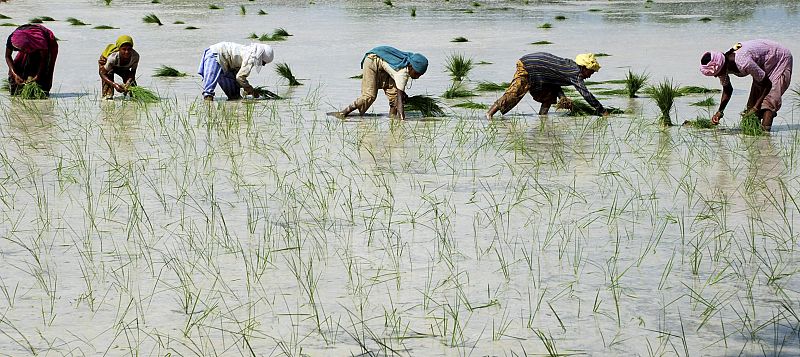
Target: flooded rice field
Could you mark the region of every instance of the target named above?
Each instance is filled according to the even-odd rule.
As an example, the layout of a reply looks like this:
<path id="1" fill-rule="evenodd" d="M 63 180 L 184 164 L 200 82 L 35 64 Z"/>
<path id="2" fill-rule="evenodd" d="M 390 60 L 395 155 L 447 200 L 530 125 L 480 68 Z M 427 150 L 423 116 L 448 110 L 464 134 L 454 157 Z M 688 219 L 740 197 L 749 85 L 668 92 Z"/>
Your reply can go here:
<path id="1" fill-rule="evenodd" d="M 698 61 L 704 50 L 725 50 L 739 40 L 768 37 L 800 54 L 800 3 L 793 1 L 392 1 L 261 1 L 226 2 L 165 1 L 77 1 L 33 2 L 11 0 L 0 5 L 8 23 L 20 25 L 39 15 L 56 18 L 44 24 L 61 40 L 51 99 L 25 101 L 0 95 L 0 355 L 373 356 L 710 355 L 800 355 L 800 245 L 800 97 L 789 90 L 769 136 L 742 136 L 736 114 L 747 102 L 750 78 L 733 78 L 734 96 L 720 128 L 702 129 L 658 125 L 659 110 L 646 93 L 634 99 L 614 94 L 628 71 L 649 73 L 651 85 L 668 78 L 680 85 L 719 88 L 718 80 L 700 75 Z M 454 53 L 479 61 L 464 83 L 474 89 L 482 81 L 509 82 L 517 59 L 526 52 L 547 51 L 568 58 L 583 52 L 606 53 L 590 88 L 605 103 L 627 113 L 603 117 L 535 114 L 539 106 L 528 97 L 508 115 L 487 123 L 483 109 L 458 108 L 460 102 L 490 105 L 503 91 L 479 91 L 468 99 L 440 99 L 447 117 L 389 120 L 387 100 L 380 95 L 368 116 L 340 121 L 324 114 L 349 104 L 359 94 L 359 62 L 365 51 L 382 43 L 427 55 L 431 68 L 407 92 L 439 96 L 451 85 L 444 61 Z M 204 48 L 220 40 L 249 43 L 248 34 L 269 33 L 280 27 L 294 35 L 273 45 L 276 60 L 250 81 L 268 86 L 286 99 L 203 103 L 197 67 Z M 163 100 L 147 106 L 122 99 L 102 101 L 96 61 L 102 49 L 120 34 L 130 34 L 141 57 L 138 84 L 157 90 Z M 709 117 L 717 108 L 691 105 L 719 93 L 678 96 L 672 121 Z M 273 69 L 287 62 L 304 85 L 291 87 Z M 151 77 L 162 64 L 190 74 L 175 80 Z M 141 18 L 153 12 L 164 26 L 144 23 Z M 91 25 L 73 26 L 64 20 L 70 16 Z M 0 27 L 4 39 L 15 27 Z"/>

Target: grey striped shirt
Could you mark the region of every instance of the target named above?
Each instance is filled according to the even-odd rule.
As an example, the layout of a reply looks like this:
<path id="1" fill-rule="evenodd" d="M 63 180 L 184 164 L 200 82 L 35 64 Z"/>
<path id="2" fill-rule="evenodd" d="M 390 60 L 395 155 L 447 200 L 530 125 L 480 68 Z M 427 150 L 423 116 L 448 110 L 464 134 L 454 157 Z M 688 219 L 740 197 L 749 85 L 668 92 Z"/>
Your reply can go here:
<path id="1" fill-rule="evenodd" d="M 602 105 L 587 88 L 583 80 L 580 76 L 580 68 L 573 60 L 562 58 L 548 53 L 540 52 L 525 55 L 520 59 L 529 75 L 530 91 L 535 92 L 547 87 L 572 85 L 579 92 L 589 105 L 596 109 L 598 114 L 602 114 L 605 110 Z M 563 91 L 559 91 L 559 96 L 563 96 Z"/>

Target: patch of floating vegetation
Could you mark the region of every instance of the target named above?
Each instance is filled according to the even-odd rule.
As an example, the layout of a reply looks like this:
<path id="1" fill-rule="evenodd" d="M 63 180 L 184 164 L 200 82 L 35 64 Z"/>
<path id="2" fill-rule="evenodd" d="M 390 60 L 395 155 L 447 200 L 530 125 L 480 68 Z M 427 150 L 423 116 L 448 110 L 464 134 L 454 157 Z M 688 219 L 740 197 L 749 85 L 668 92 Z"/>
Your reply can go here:
<path id="1" fill-rule="evenodd" d="M 108 25 L 97 25 L 99 26 L 94 26 L 93 29 L 103 30 L 118 29 L 118 28 Z"/>
<path id="2" fill-rule="evenodd" d="M 163 25 L 161 21 L 158 17 L 158 16 L 152 13 L 143 17 L 143 19 L 142 19 L 144 23 L 157 24 L 160 26 Z"/>
<path id="3" fill-rule="evenodd" d="M 530 43 L 532 45 L 548 45 L 553 44 L 552 42 L 545 40 L 540 40 L 542 41 L 538 41 Z"/>
<path id="4" fill-rule="evenodd" d="M 450 42 L 460 43 L 463 42 L 469 42 L 469 40 L 467 38 L 461 36 L 453 38 Z"/>
<path id="5" fill-rule="evenodd" d="M 183 77 L 187 75 L 185 72 L 181 72 L 173 67 L 162 65 L 156 69 L 153 75 L 155 77 Z"/>
<path id="6" fill-rule="evenodd" d="M 85 26 L 90 24 L 85 23 L 82 21 L 78 19 L 73 17 L 70 17 L 65 20 L 65 21 L 69 23 L 70 25 L 75 26 Z"/>

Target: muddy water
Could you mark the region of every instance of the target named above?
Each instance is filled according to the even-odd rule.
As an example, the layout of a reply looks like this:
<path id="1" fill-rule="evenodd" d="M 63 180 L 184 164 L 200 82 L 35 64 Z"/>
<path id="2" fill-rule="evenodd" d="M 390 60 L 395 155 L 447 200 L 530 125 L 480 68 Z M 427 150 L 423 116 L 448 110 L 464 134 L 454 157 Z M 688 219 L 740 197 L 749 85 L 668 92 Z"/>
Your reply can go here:
<path id="1" fill-rule="evenodd" d="M 553 352 L 598 355 L 667 355 L 798 354 L 797 244 L 800 140 L 789 94 L 770 137 L 754 138 L 737 135 L 732 114 L 716 132 L 655 126 L 656 109 L 649 99 L 602 98 L 603 103 L 631 110 L 629 114 L 608 118 L 531 115 L 538 107 L 528 98 L 507 119 L 488 126 L 480 111 L 459 110 L 439 121 L 391 122 L 382 115 L 341 122 L 328 119 L 324 113 L 352 101 L 358 92 L 358 62 L 364 50 L 382 42 L 427 54 L 432 67 L 408 92 L 438 95 L 449 85 L 442 61 L 454 51 L 494 64 L 477 66 L 469 76 L 473 82 L 511 80 L 515 60 L 524 53 L 543 50 L 566 56 L 588 51 L 609 53 L 593 80 L 620 79 L 629 68 L 686 85 L 716 86 L 715 81 L 697 74 L 697 58 L 707 48 L 722 49 L 740 39 L 764 37 L 798 48 L 796 3 L 775 1 L 757 8 L 757 2 L 570 2 L 521 5 L 515 2 L 396 3 L 392 10 L 378 2 L 279 3 L 224 3 L 221 11 L 191 2 L 103 4 L 99 2 L 3 3 L 0 11 L 16 23 L 41 15 L 120 27 L 104 31 L 57 22 L 48 24 L 61 40 L 54 99 L 25 103 L 2 97 L 0 222 L 2 354 L 285 355 L 521 355 Z M 274 44 L 277 62 L 287 62 L 306 85 L 291 89 L 268 68 L 253 78 L 291 99 L 256 103 L 197 103 L 199 77 L 160 80 L 149 76 L 162 63 L 193 74 L 204 46 L 222 40 L 245 42 L 249 32 L 263 33 L 283 26 L 295 36 Z M 100 49 L 122 32 L 131 34 L 142 57 L 139 84 L 158 89 L 167 100 L 145 107 L 122 101 L 99 102 L 95 61 Z M 674 121 L 693 118 L 704 110 L 687 105 L 705 96 L 680 97 Z M 745 105 L 749 80 L 734 79 L 735 94 L 729 113 Z M 140 17 L 156 12 L 165 26 L 143 24 Z M 489 105 L 500 93 L 488 93 L 472 99 Z M 386 114 L 386 100 L 380 97 L 373 112 Z M 456 35 L 471 39 L 466 43 L 449 43 Z M 555 43 L 547 46 L 528 45 L 540 39 Z"/>

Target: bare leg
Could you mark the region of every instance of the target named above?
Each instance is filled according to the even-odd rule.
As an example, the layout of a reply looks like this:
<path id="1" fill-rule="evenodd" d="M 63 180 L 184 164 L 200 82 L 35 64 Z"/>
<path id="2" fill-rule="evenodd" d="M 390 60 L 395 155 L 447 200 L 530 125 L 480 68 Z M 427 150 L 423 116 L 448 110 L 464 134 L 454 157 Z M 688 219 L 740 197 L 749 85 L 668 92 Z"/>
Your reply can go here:
<path id="1" fill-rule="evenodd" d="M 763 119 L 762 117 L 761 125 L 762 129 L 769 132 L 771 129 L 772 123 L 776 113 L 770 110 L 766 109 L 763 114 Z"/>
<path id="2" fill-rule="evenodd" d="M 499 110 L 499 105 L 496 103 L 494 103 L 489 109 L 486 114 L 486 119 L 490 121 L 493 119 L 493 115 Z"/>
<path id="3" fill-rule="evenodd" d="M 539 114 L 540 115 L 544 115 L 548 114 L 551 104 L 547 103 L 542 103 L 540 107 Z"/>

